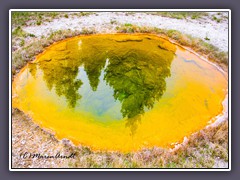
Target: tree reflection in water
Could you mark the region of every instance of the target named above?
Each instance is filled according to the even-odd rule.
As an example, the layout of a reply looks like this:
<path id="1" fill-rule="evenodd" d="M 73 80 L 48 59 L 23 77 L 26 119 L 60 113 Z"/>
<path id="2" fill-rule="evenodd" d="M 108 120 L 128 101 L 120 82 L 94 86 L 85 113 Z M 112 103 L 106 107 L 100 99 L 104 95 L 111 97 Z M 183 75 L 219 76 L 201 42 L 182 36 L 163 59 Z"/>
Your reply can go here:
<path id="1" fill-rule="evenodd" d="M 79 72 L 79 67 L 83 66 L 88 78 L 92 91 L 96 91 L 99 83 L 101 72 L 104 71 L 104 80 L 114 91 L 113 97 L 121 103 L 121 112 L 123 117 L 126 118 L 126 127 L 130 127 L 131 135 L 135 133 L 142 116 L 146 109 L 152 109 L 155 102 L 159 100 L 166 89 L 166 77 L 170 76 L 170 69 L 171 63 L 174 57 L 175 47 L 159 40 L 143 37 L 140 40 L 126 35 L 127 38 L 122 39 L 103 37 L 95 37 L 85 38 L 78 40 L 61 43 L 54 48 L 54 46 L 40 58 L 38 64 L 43 73 L 43 77 L 50 91 L 54 86 L 57 96 L 65 96 L 70 108 L 75 108 L 77 101 L 82 98 L 78 91 L 83 83 L 77 76 Z M 29 66 L 32 76 L 36 77 L 36 65 Z"/>
<path id="2" fill-rule="evenodd" d="M 79 58 L 79 53 L 78 49 L 75 45 L 75 44 L 76 43 L 72 44 L 63 43 L 63 44 L 55 49 L 51 50 L 39 59 L 39 68 L 42 70 L 43 74 L 43 78 L 49 90 L 52 90 L 53 86 L 55 89 L 55 91 L 58 96 L 65 96 L 66 99 L 69 107 L 74 108 L 76 105 L 77 100 L 81 99 L 81 95 L 78 93 L 78 89 L 80 88 L 83 83 L 80 79 L 76 79 L 78 72 L 78 68 L 82 63 Z"/>
<path id="3" fill-rule="evenodd" d="M 157 54 L 153 54 L 150 56 L 144 51 L 140 51 L 136 49 L 130 49 L 129 51 L 121 55 L 120 52 L 115 52 L 109 59 L 109 64 L 105 71 L 105 79 L 108 84 L 114 89 L 114 98 L 118 100 L 122 103 L 121 112 L 123 117 L 127 117 L 127 121 L 126 126 L 130 127 L 132 135 L 134 134 L 137 128 L 137 122 L 140 122 L 142 113 L 143 115 L 146 108 L 149 109 L 153 108 L 154 102 L 160 99 L 166 89 L 166 83 L 165 78 L 170 76 L 170 65 L 173 58 L 173 54 L 171 53 L 163 59 Z"/>

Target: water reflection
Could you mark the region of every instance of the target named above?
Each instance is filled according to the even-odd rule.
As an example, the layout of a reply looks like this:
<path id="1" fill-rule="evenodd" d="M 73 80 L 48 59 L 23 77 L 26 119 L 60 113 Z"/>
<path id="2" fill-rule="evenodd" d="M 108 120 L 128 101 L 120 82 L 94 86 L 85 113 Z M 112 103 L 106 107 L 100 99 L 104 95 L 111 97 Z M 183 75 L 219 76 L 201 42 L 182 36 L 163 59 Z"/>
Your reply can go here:
<path id="1" fill-rule="evenodd" d="M 106 86 L 110 86 L 113 90 L 113 98 L 121 103 L 121 114 L 126 120 L 126 127 L 130 127 L 131 135 L 135 133 L 139 122 L 141 121 L 141 117 L 147 109 L 153 108 L 155 102 L 159 100 L 166 89 L 166 77 L 170 77 L 170 68 L 174 55 L 175 49 L 171 46 L 170 50 L 165 43 L 163 48 L 163 43 L 158 40 L 152 40 L 148 38 L 139 39 L 135 40 L 130 37 L 126 39 L 115 39 L 99 37 L 93 37 L 91 38 L 84 38 L 80 41 L 78 40 L 61 43 L 54 48 L 50 49 L 39 59 L 38 64 L 39 69 L 43 72 L 43 78 L 50 92 L 54 87 L 55 93 L 59 96 L 65 96 L 69 107 L 73 109 L 84 94 L 79 94 L 79 89 L 83 84 L 82 80 L 77 78 L 79 71 L 79 67 L 82 66 L 87 75 L 91 90 L 96 92 L 98 88 L 101 73 L 104 72 L 104 79 Z M 33 64 L 28 67 L 33 77 L 36 77 L 37 66 Z"/>
<path id="2" fill-rule="evenodd" d="M 163 59 L 160 49 L 158 53 L 148 54 L 144 51 L 136 49 L 131 49 L 126 52 L 115 50 L 111 56 L 109 56 L 109 64 L 105 71 L 105 79 L 108 84 L 114 89 L 114 98 L 118 100 L 122 103 L 121 112 L 123 117 L 127 117 L 127 121 L 126 126 L 130 127 L 132 135 L 134 134 L 137 128 L 137 123 L 140 122 L 141 116 L 145 111 L 146 108 L 151 109 L 156 101 L 160 99 L 166 89 L 166 83 L 165 78 L 170 76 L 170 69 L 171 61 L 173 58 L 173 54 L 169 52 L 165 54 Z"/>
<path id="3" fill-rule="evenodd" d="M 65 96 L 66 99 L 69 106 L 69 107 L 74 108 L 76 105 L 77 100 L 81 99 L 81 95 L 78 93 L 78 89 L 80 88 L 83 83 L 80 79 L 76 79 L 78 72 L 78 68 L 82 63 L 79 58 L 79 53 L 76 47 L 72 45 L 70 46 L 71 50 L 67 48 L 67 44 L 65 44 L 65 49 L 64 47 L 56 49 L 50 52 L 44 56 L 40 60 L 38 64 L 43 73 L 43 78 L 46 83 L 47 86 L 50 91 L 54 88 L 57 95 L 60 96 Z M 30 66 L 30 72 L 32 71 Z"/>

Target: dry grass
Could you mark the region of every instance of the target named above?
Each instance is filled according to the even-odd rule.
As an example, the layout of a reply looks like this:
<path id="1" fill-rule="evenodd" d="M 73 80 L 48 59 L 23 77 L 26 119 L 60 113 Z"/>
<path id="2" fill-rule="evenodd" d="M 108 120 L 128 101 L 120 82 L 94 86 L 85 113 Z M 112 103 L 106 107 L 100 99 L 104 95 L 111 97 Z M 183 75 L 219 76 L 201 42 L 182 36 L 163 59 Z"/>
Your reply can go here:
<path id="1" fill-rule="evenodd" d="M 17 49 L 19 47 L 23 47 L 25 44 L 26 39 L 35 37 L 35 35 L 25 32 L 19 25 L 18 27 L 13 30 L 12 33 L 12 49 L 13 51 Z"/>

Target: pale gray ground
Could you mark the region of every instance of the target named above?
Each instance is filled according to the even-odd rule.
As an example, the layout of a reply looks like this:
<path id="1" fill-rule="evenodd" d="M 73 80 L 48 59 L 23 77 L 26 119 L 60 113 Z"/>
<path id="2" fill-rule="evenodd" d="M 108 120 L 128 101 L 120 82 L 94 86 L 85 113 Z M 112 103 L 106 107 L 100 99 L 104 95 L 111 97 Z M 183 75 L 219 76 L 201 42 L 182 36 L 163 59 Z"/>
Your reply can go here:
<path id="1" fill-rule="evenodd" d="M 228 51 L 228 21 L 225 17 L 221 22 L 214 21 L 211 17 L 214 15 L 218 17 L 217 13 L 213 12 L 209 14 L 209 17 L 204 17 L 197 19 L 177 19 L 159 16 L 140 13 L 126 15 L 126 13 L 120 12 L 113 13 L 111 12 L 100 12 L 87 16 L 75 17 L 77 16 L 66 18 L 62 18 L 56 19 L 51 22 L 45 22 L 39 26 L 30 26 L 22 28 L 27 32 L 35 35 L 38 37 L 45 36 L 49 34 L 53 31 L 60 30 L 80 30 L 80 31 L 84 28 L 89 29 L 93 28 L 99 33 L 113 33 L 117 30 L 114 28 L 120 24 L 124 24 L 129 23 L 133 25 L 152 27 L 155 27 L 163 29 L 170 29 L 177 30 L 183 33 L 192 35 L 193 37 L 197 37 L 210 43 L 217 47 L 223 51 Z M 227 17 L 227 13 L 222 13 L 221 16 Z M 115 21 L 115 23 L 111 24 L 111 21 Z M 205 40 L 206 36 L 209 40 Z"/>

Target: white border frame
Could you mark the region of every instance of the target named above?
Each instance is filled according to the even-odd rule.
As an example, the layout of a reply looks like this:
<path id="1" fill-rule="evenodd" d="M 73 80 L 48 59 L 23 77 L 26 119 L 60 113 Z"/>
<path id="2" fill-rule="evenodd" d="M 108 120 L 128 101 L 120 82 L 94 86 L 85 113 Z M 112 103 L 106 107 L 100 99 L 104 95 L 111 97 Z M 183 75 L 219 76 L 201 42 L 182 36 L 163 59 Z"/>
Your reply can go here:
<path id="1" fill-rule="evenodd" d="M 9 171 L 231 171 L 231 10 L 229 9 L 10 9 L 9 12 Z M 154 169 L 147 169 L 143 168 L 137 169 L 127 169 L 129 168 L 121 169 L 90 169 L 92 168 L 80 169 L 63 168 L 55 169 L 51 168 L 37 169 L 26 168 L 22 169 L 16 169 L 11 167 L 12 163 L 12 133 L 11 135 L 12 129 L 12 75 L 11 70 L 12 72 L 12 46 L 11 48 L 12 42 L 12 31 L 11 12 L 15 11 L 24 11 L 22 12 L 32 11 L 45 12 L 43 11 L 54 12 L 69 12 L 67 11 L 76 12 L 85 12 L 83 11 L 92 12 L 142 12 L 146 11 L 151 12 L 155 12 L 159 11 L 166 12 L 173 11 L 171 12 L 178 11 L 188 12 L 195 11 L 206 12 L 217 11 L 221 12 L 223 11 L 228 12 L 228 52 L 229 56 L 228 73 L 228 111 L 229 133 L 228 131 L 229 139 L 229 147 L 228 151 L 229 156 L 228 159 L 229 159 L 228 163 L 229 169 L 200 169 L 195 168 L 189 169 L 188 168 L 182 169 L 170 169 L 172 168 L 166 169 L 167 168 L 161 169 L 162 168 L 157 169 L 153 168 Z"/>

